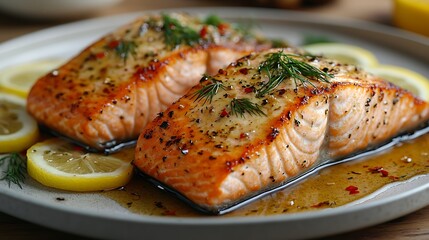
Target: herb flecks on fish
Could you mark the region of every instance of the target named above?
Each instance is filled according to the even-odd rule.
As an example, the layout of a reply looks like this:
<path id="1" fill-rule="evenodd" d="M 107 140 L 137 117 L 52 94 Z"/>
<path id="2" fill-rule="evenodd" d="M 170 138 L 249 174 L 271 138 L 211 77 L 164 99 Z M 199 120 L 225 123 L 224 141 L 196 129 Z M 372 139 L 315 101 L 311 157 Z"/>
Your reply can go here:
<path id="1" fill-rule="evenodd" d="M 329 79 L 333 76 L 305 62 L 307 57 L 304 55 L 286 54 L 281 51 L 273 53 L 267 54 L 265 60 L 259 66 L 257 70 L 260 75 L 267 74 L 268 78 L 267 82 L 263 83 L 259 89 L 255 86 L 247 86 L 244 90 L 245 94 L 256 93 L 256 98 L 259 98 L 274 91 L 283 81 L 290 79 L 294 81 L 296 87 L 309 85 L 314 86 L 311 80 L 317 80 L 329 83 Z M 230 102 L 228 106 L 230 112 L 227 112 L 225 108 L 221 114 L 222 117 L 233 115 L 239 117 L 245 117 L 245 113 L 252 115 L 267 116 L 262 109 L 263 106 L 253 102 L 248 98 L 233 98 Z M 203 105 L 208 102 L 211 103 L 214 97 L 221 89 L 226 91 L 226 87 L 223 84 L 223 82 L 210 76 L 204 76 L 201 81 L 202 82 L 210 80 L 211 83 L 206 84 L 200 89 L 193 93 L 192 97 L 197 102 L 204 99 Z M 239 72 L 245 75 L 249 72 L 246 67 L 246 71 L 241 71 Z"/>
<path id="2" fill-rule="evenodd" d="M 116 54 L 125 61 L 127 61 L 126 60 L 130 54 L 135 55 L 136 53 L 136 49 L 137 45 L 132 41 L 128 41 L 122 40 L 124 41 L 120 41 L 119 45 L 115 48 Z"/>
<path id="3" fill-rule="evenodd" d="M 221 89 L 225 90 L 225 85 L 224 87 L 223 82 L 212 77 L 208 76 L 204 76 L 201 81 L 201 82 L 209 80 L 212 82 L 210 84 L 206 85 L 199 90 L 194 93 L 192 97 L 196 97 L 194 101 L 198 102 L 203 99 L 204 99 L 203 105 L 207 102 L 211 103 L 213 99 L 213 98 L 219 91 Z"/>
<path id="4" fill-rule="evenodd" d="M 231 114 L 237 116 L 244 117 L 244 114 L 247 113 L 251 115 L 261 115 L 266 116 L 266 115 L 262 110 L 260 105 L 256 103 L 253 103 L 250 99 L 246 98 L 234 98 L 230 103 Z"/>
<path id="5" fill-rule="evenodd" d="M 204 24 L 209 25 L 216 26 L 216 27 L 221 24 L 225 22 L 225 21 L 218 16 L 216 15 L 210 15 L 206 17 L 206 18 L 203 22 Z"/>
<path id="6" fill-rule="evenodd" d="M 124 63 L 126 61 L 130 54 L 132 55 L 136 55 L 137 51 L 136 53 L 137 44 L 133 41 L 121 40 L 113 40 L 115 41 L 111 41 L 108 45 L 108 48 L 113 49 L 118 57 L 119 57 L 124 60 Z"/>
<path id="7" fill-rule="evenodd" d="M 272 92 L 275 89 L 285 80 L 290 79 L 294 81 L 296 88 L 299 86 L 307 87 L 307 84 L 314 85 L 310 80 L 318 80 L 324 82 L 329 83 L 329 79 L 333 77 L 333 75 L 327 73 L 305 62 L 305 56 L 303 56 L 292 54 L 286 54 L 282 51 L 268 54 L 267 59 L 259 65 L 258 70 L 261 73 L 266 73 L 268 77 L 268 81 L 261 86 L 257 91 L 257 97 L 261 97 Z"/>
<path id="8" fill-rule="evenodd" d="M 182 25 L 178 20 L 173 18 L 165 14 L 162 16 L 163 20 L 163 27 L 165 39 L 165 43 L 171 50 L 182 44 L 191 45 L 199 42 L 200 36 L 198 32 L 193 29 L 189 27 Z"/>
<path id="9" fill-rule="evenodd" d="M 11 154 L 4 156 L 0 159 L 0 166 L 7 164 L 6 170 L 3 171 L 3 175 L 0 179 L 0 180 L 4 180 L 8 182 L 10 188 L 10 184 L 13 183 L 17 185 L 21 188 L 22 188 L 21 183 L 25 181 L 26 165 L 25 160 L 20 154 L 16 153 L 11 153 Z"/>

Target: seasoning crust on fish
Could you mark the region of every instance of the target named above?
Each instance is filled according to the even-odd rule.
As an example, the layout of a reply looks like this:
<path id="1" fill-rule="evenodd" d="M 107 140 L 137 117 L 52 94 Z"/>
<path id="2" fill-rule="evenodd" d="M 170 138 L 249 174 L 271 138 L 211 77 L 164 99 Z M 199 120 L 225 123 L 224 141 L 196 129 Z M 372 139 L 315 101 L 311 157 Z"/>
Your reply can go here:
<path id="1" fill-rule="evenodd" d="M 379 145 L 405 131 L 413 129 L 429 119 L 429 104 L 415 97 L 411 93 L 351 65 L 342 65 L 337 62 L 319 57 L 301 55 L 297 49 L 273 49 L 252 54 L 236 61 L 213 76 L 203 78 L 200 83 L 158 116 L 140 135 L 136 149 L 135 165 L 143 172 L 175 190 L 192 202 L 209 211 L 217 212 L 260 193 L 273 188 L 320 162 L 330 159 L 338 159 Z"/>
<path id="2" fill-rule="evenodd" d="M 28 95 L 28 111 L 41 123 L 57 132 L 97 149 L 102 150 L 107 147 L 125 141 L 136 139 L 147 123 L 196 84 L 204 73 L 213 73 L 235 60 L 253 51 L 270 47 L 270 42 L 247 31 L 241 30 L 233 25 L 213 16 L 204 20 L 184 14 L 172 13 L 167 14 L 144 16 L 106 36 L 97 41 L 61 67 L 38 80 Z"/>

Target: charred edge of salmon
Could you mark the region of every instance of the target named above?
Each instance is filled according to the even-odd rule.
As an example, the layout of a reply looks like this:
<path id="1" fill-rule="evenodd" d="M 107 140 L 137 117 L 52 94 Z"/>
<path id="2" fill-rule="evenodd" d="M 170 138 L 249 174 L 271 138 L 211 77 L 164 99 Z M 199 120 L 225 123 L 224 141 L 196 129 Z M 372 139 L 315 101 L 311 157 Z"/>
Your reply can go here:
<path id="1" fill-rule="evenodd" d="M 329 160 L 322 162 L 291 178 L 274 186 L 262 190 L 241 200 L 229 203 L 230 204 L 215 208 L 210 208 L 206 206 L 197 204 L 188 198 L 181 192 L 157 179 L 145 173 L 137 168 L 137 174 L 159 189 L 168 193 L 182 201 L 195 210 L 205 214 L 214 215 L 223 215 L 234 211 L 257 200 L 274 193 L 285 189 L 290 186 L 296 184 L 323 169 L 329 167 L 339 164 L 359 159 L 368 156 L 379 153 L 404 142 L 412 140 L 425 134 L 429 133 L 429 121 L 421 124 L 416 130 L 403 133 L 380 145 L 374 146 L 364 151 L 358 152 L 340 160 Z"/>

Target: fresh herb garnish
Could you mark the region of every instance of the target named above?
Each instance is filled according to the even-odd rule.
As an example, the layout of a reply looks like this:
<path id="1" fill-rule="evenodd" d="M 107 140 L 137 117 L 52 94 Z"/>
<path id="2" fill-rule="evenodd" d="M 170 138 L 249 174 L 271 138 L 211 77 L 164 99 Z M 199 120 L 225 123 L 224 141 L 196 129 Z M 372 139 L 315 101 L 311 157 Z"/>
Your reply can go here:
<path id="1" fill-rule="evenodd" d="M 189 27 L 183 25 L 176 19 L 172 18 L 164 13 L 163 18 L 163 27 L 165 38 L 165 44 L 172 49 L 176 47 L 181 44 L 192 45 L 196 43 L 200 40 L 200 35 L 196 31 Z"/>
<path id="2" fill-rule="evenodd" d="M 251 115 L 262 115 L 266 116 L 266 114 L 261 110 L 261 106 L 259 104 L 251 102 L 248 98 L 242 98 L 240 99 L 234 98 L 230 103 L 231 114 L 234 115 L 244 117 L 244 113 L 248 113 Z"/>
<path id="3" fill-rule="evenodd" d="M 259 73 L 264 72 L 268 75 L 268 81 L 263 84 L 261 88 L 257 90 L 257 97 L 261 97 L 271 92 L 281 83 L 286 79 L 290 79 L 294 81 L 296 87 L 299 86 L 298 82 L 305 87 L 307 83 L 314 87 L 314 84 L 310 80 L 316 79 L 323 82 L 328 82 L 332 75 L 322 71 L 319 69 L 305 62 L 297 59 L 306 57 L 292 54 L 286 54 L 281 51 L 274 53 L 270 53 L 265 61 L 260 64 L 258 69 Z"/>
<path id="4" fill-rule="evenodd" d="M 117 56 L 121 58 L 126 62 L 127 59 L 130 54 L 135 55 L 136 55 L 137 52 L 136 51 L 137 46 L 135 42 L 131 41 L 121 40 L 114 40 L 110 42 L 109 42 L 105 48 L 114 50 Z"/>
<path id="5" fill-rule="evenodd" d="M 0 158 L 0 166 L 7 164 L 7 167 L 5 171 L 3 171 L 4 176 L 0 178 L 0 180 L 6 180 L 8 183 L 10 188 L 10 184 L 13 183 L 17 185 L 21 188 L 22 188 L 21 184 L 25 179 L 26 168 L 26 164 L 24 159 L 20 154 L 16 153 L 12 153 L 12 154 L 7 155 Z"/>
<path id="6" fill-rule="evenodd" d="M 136 53 L 136 49 L 137 45 L 132 41 L 127 41 L 123 40 L 119 42 L 119 44 L 115 47 L 115 51 L 117 55 L 125 61 L 127 61 L 126 60 L 130 54 L 135 55 Z"/>
<path id="7" fill-rule="evenodd" d="M 224 20 L 219 17 L 220 16 L 214 15 L 209 15 L 203 22 L 204 24 L 209 25 L 216 26 L 216 28 L 219 24 L 224 23 Z"/>
<path id="8" fill-rule="evenodd" d="M 208 100 L 210 104 L 211 103 L 213 98 L 218 92 L 221 89 L 225 89 L 224 85 L 223 85 L 222 81 L 221 81 L 209 76 L 204 76 L 202 80 L 210 80 L 211 82 L 210 84 L 206 85 L 199 90 L 194 93 L 193 92 L 192 98 L 196 97 L 195 101 L 198 102 L 203 99 L 204 99 L 203 106 Z"/>

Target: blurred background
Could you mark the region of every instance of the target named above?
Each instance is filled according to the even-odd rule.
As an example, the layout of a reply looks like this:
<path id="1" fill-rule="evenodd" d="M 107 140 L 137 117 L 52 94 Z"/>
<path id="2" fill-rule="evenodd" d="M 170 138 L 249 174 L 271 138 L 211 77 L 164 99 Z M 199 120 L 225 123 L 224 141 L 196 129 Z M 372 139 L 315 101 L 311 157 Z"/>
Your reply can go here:
<path id="1" fill-rule="evenodd" d="M 31 32 L 52 26 L 73 21 L 103 16 L 147 10 L 188 7 L 233 6 L 276 8 L 307 12 L 332 17 L 344 18 L 344 17 L 370 21 L 388 25 L 398 26 L 416 32 L 429 35 L 429 28 L 424 25 L 429 21 L 429 1 L 425 0 L 329 0 L 236 0 L 122 0 L 0 0 L 0 42 Z"/>

